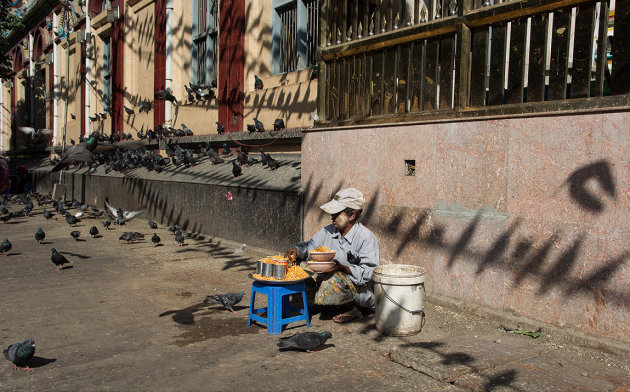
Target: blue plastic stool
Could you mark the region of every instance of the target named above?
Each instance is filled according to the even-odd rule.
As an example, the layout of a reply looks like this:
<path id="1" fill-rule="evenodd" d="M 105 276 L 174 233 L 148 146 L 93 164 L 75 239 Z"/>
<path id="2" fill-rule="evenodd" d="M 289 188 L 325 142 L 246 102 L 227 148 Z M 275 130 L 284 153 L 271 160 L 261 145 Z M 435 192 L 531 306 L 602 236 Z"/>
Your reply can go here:
<path id="1" fill-rule="evenodd" d="M 284 325 L 302 320 L 306 321 L 306 325 L 310 327 L 310 322 L 306 297 L 305 286 L 304 282 L 288 285 L 274 284 L 272 281 L 263 283 L 255 280 L 252 285 L 252 290 L 248 322 L 248 326 L 252 324 L 253 320 L 267 325 L 268 334 L 280 334 Z M 290 306 L 288 294 L 302 294 L 304 309 L 301 309 Z M 266 294 L 267 298 L 267 307 L 254 309 L 255 297 L 256 293 Z M 293 317 L 289 317 L 291 311 L 301 313 Z M 266 318 L 258 315 L 262 312 L 266 312 Z"/>

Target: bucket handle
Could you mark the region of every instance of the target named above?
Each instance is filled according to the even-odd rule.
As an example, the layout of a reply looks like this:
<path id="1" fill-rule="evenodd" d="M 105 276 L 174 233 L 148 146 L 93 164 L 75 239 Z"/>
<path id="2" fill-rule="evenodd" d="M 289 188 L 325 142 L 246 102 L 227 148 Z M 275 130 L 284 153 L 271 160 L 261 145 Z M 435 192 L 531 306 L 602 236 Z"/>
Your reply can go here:
<path id="1" fill-rule="evenodd" d="M 426 315 L 423 309 L 417 310 L 410 310 L 406 308 L 393 299 L 386 291 L 383 286 L 381 282 L 378 282 L 383 292 L 388 299 L 396 305 L 402 309 L 414 315 L 422 314 L 423 318 L 427 316 Z"/>

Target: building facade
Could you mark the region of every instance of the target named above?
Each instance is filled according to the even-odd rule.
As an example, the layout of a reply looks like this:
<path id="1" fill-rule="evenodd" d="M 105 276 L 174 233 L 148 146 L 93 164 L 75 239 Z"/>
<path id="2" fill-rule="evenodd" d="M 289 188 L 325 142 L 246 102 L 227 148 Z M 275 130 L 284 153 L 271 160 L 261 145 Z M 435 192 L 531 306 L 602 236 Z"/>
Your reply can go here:
<path id="1" fill-rule="evenodd" d="M 267 1 L 169 0 L 141 1 L 74 0 L 70 1 L 33 1 L 20 3 L 25 29 L 11 33 L 15 77 L 2 82 L 2 151 L 18 151 L 26 148 L 25 136 L 15 132 L 18 126 L 53 129 L 54 135 L 49 145 L 62 145 L 64 132 L 66 144 L 94 131 L 105 134 L 146 132 L 159 124 L 182 129 L 182 122 L 197 135 L 217 134 L 217 121 L 229 132 L 241 132 L 257 118 L 270 130 L 276 118 L 282 118 L 287 128 L 312 127 L 311 112 L 316 109 L 317 77 L 312 77 L 317 36 L 317 1 Z M 190 95 L 186 90 L 192 86 L 207 85 L 209 89 L 199 89 Z M 255 75 L 262 80 L 262 88 L 255 89 Z M 168 91 L 167 99 L 155 91 Z"/>

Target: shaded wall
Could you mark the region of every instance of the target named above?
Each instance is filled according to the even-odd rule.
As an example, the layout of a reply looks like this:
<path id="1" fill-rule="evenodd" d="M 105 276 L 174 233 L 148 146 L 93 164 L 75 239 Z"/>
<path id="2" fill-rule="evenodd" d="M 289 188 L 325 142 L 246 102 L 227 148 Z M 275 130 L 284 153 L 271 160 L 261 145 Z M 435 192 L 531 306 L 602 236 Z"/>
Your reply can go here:
<path id="1" fill-rule="evenodd" d="M 56 185 L 55 197 L 64 196 L 68 200 L 76 199 L 86 204 L 104 208 L 104 200 L 107 195 L 111 204 L 124 210 L 143 209 L 142 219 L 153 220 L 162 225 L 179 224 L 183 230 L 232 240 L 254 246 L 279 251 L 284 251 L 300 241 L 302 227 L 300 194 L 297 189 L 289 190 L 250 188 L 240 188 L 230 184 L 223 185 L 148 179 L 137 176 L 131 177 L 119 175 L 88 175 L 77 173 L 65 172 L 62 185 Z M 53 190 L 50 173 L 46 170 L 34 171 L 37 192 L 47 193 Z M 55 182 L 58 182 L 58 173 L 53 173 Z M 232 192 L 232 198 L 228 201 L 227 192 Z"/>
<path id="2" fill-rule="evenodd" d="M 305 133 L 302 146 L 302 182 L 305 188 L 305 237 L 309 237 L 330 220 L 318 207 L 339 189 L 352 186 L 365 192 L 369 204 L 362 219 L 378 236 L 381 249 L 381 262 L 420 265 L 428 269 L 427 291 L 471 301 L 490 307 L 515 311 L 539 320 L 615 339 L 630 341 L 630 227 L 630 134 L 626 125 L 630 119 L 630 113 L 615 113 L 540 117 L 338 130 Z M 404 160 L 415 160 L 416 176 L 405 176 Z"/>

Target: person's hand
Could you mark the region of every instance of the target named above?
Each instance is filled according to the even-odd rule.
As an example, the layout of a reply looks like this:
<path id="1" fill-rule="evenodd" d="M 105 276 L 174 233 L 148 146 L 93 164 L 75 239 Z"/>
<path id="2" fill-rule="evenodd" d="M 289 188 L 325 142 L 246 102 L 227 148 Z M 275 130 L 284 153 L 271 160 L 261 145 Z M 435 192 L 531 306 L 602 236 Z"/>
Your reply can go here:
<path id="1" fill-rule="evenodd" d="M 334 271 L 340 271 L 347 274 L 350 273 L 350 268 L 341 263 L 336 259 L 332 259 L 335 263 L 334 267 L 333 265 Z"/>
<path id="2" fill-rule="evenodd" d="M 297 257 L 297 248 L 294 247 L 286 251 L 284 257 L 289 259 L 291 261 L 295 261 Z"/>

